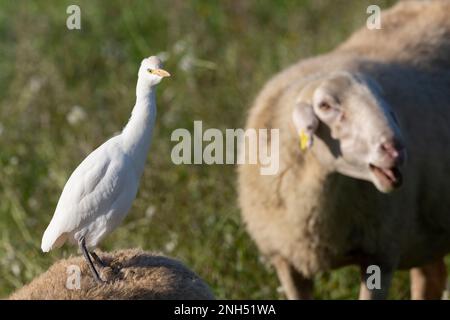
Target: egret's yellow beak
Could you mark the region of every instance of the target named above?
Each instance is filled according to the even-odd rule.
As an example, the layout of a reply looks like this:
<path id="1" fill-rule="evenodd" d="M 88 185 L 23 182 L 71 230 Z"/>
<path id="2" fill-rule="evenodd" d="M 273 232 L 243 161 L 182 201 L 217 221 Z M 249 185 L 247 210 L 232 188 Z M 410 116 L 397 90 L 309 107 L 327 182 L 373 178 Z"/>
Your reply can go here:
<path id="1" fill-rule="evenodd" d="M 169 77 L 171 76 L 170 73 L 163 69 L 154 69 L 150 71 L 153 74 L 155 74 L 161 77 Z"/>

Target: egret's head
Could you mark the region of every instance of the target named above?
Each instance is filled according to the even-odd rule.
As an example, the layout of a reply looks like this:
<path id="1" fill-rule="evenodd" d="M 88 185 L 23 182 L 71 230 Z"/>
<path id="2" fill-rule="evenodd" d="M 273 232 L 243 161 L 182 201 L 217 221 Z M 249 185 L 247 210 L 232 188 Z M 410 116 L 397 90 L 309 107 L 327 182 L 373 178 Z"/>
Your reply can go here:
<path id="1" fill-rule="evenodd" d="M 152 56 L 142 60 L 138 75 L 141 78 L 148 80 L 151 86 L 158 84 L 164 77 L 168 77 L 171 75 L 166 70 L 162 69 L 162 63 L 160 59 L 156 56 Z"/>

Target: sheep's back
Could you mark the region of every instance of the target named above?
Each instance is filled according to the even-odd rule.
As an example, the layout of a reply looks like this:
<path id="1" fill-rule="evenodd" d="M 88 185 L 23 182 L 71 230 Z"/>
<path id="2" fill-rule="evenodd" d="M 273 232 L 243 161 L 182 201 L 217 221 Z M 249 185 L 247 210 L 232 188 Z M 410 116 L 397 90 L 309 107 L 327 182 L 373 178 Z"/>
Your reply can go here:
<path id="1" fill-rule="evenodd" d="M 62 300 L 71 299 L 95 299 L 100 300 L 113 299 L 118 300 L 127 299 L 162 299 L 179 300 L 214 299 L 214 296 L 208 286 L 201 278 L 178 261 L 167 257 L 137 250 L 136 249 L 118 251 L 113 253 L 99 253 L 100 258 L 109 266 L 101 270 L 101 277 L 109 282 L 104 285 L 98 285 L 93 278 L 84 258 L 80 256 L 58 261 L 45 272 L 28 284 L 11 295 L 9 299 L 29 299 L 33 300 L 50 299 Z M 79 267 L 81 272 L 80 290 L 72 286 L 76 283 L 69 280 L 72 285 L 71 289 L 67 288 L 66 283 L 69 276 L 74 275 L 72 267 Z"/>

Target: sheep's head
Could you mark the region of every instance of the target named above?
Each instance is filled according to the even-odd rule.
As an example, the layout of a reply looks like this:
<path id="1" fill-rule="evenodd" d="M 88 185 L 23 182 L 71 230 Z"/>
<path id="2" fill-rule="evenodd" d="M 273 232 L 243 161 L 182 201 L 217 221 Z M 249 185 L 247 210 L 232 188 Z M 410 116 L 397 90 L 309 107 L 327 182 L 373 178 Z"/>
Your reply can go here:
<path id="1" fill-rule="evenodd" d="M 302 89 L 296 101 L 292 116 L 296 129 L 301 141 L 301 149 L 310 149 L 322 164 L 331 171 L 335 171 L 345 175 L 373 182 L 377 189 L 382 192 L 389 192 L 401 185 L 402 177 L 399 167 L 404 161 L 406 154 L 397 120 L 389 105 L 383 100 L 380 87 L 374 80 L 346 72 L 339 72 L 314 80 Z"/>

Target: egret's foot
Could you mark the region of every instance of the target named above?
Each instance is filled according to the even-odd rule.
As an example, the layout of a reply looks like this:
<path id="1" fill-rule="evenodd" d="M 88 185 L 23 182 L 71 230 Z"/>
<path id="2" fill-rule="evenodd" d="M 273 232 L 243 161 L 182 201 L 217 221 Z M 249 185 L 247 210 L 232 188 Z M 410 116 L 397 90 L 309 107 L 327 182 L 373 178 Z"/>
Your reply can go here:
<path id="1" fill-rule="evenodd" d="M 86 259 L 91 272 L 94 279 L 98 284 L 103 284 L 107 282 L 105 281 L 103 281 L 100 276 L 99 272 L 97 271 L 92 261 L 88 255 L 88 257 L 87 259 L 85 255 L 85 257 Z"/>
<path id="2" fill-rule="evenodd" d="M 97 273 L 92 272 L 92 270 L 91 270 L 93 277 L 96 282 L 101 285 L 104 284 L 105 284 L 107 283 L 108 282 L 101 279 L 99 274 Z"/>
<path id="3" fill-rule="evenodd" d="M 94 261 L 99 267 L 104 268 L 108 266 L 105 262 L 101 260 L 99 256 L 93 251 L 91 252 L 89 252 Z"/>

